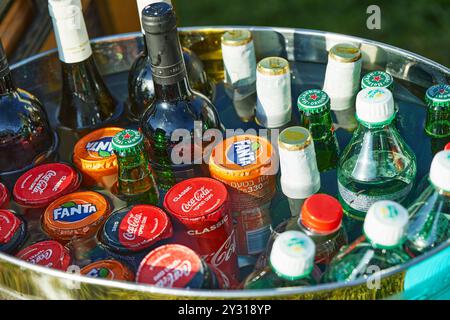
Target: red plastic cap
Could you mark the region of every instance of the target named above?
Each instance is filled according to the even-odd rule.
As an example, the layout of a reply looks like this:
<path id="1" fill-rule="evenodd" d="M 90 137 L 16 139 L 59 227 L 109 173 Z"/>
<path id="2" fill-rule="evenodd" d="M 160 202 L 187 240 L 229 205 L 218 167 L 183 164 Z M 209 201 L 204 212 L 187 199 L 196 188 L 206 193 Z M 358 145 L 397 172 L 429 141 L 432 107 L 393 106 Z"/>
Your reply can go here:
<path id="1" fill-rule="evenodd" d="M 5 185 L 4 185 L 0 183 L 0 209 L 5 208 L 6 208 L 9 202 L 10 196 L 8 190 Z"/>
<path id="2" fill-rule="evenodd" d="M 304 204 L 302 210 L 301 221 L 304 226 L 317 232 L 332 232 L 339 228 L 341 224 L 343 216 L 343 209 L 339 201 L 334 197 L 324 194 L 316 194 L 307 199 Z"/>
<path id="3" fill-rule="evenodd" d="M 67 270 L 71 263 L 71 259 L 70 254 L 67 248 L 66 248 L 56 241 L 51 240 L 49 241 L 43 241 L 35 244 L 24 249 L 17 254 L 16 257 L 29 263 L 46 267 L 63 271 L 67 271 Z"/>
<path id="4" fill-rule="evenodd" d="M 51 164 L 46 164 L 33 168 L 20 177 L 14 186 L 13 195 L 18 204 L 25 207 L 38 208 L 42 208 L 47 206 L 55 200 L 62 196 L 73 192 L 77 190 L 81 183 L 81 178 L 78 172 L 72 167 L 68 165 L 60 163 L 53 163 Z"/>
<path id="5" fill-rule="evenodd" d="M 13 237 L 20 226 L 21 226 L 22 222 L 17 216 L 10 211 L 8 210 L 0 210 L 0 245 L 6 244 L 6 243 L 10 242 Z"/>
<path id="6" fill-rule="evenodd" d="M 449 143 L 445 146 L 444 150 L 450 150 L 450 143 Z"/>

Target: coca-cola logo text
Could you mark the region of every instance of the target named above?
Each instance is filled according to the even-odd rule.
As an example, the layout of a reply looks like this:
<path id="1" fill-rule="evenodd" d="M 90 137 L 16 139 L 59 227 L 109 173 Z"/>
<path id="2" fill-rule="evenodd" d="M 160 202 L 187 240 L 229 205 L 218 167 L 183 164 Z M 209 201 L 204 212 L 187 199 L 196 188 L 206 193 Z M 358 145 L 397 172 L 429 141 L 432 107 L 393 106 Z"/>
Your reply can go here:
<path id="1" fill-rule="evenodd" d="M 176 260 L 168 266 L 158 273 L 155 277 L 156 282 L 156 286 L 169 288 L 173 287 L 174 283 L 175 283 L 183 277 L 188 277 L 191 275 L 192 267 L 191 261 L 184 260 L 186 261 Z"/>
<path id="2" fill-rule="evenodd" d="M 41 261 L 45 261 L 50 259 L 53 253 L 54 252 L 50 249 L 46 249 L 48 250 L 40 251 L 35 255 L 29 258 L 28 261 L 30 263 L 38 265 Z"/>
<path id="3" fill-rule="evenodd" d="M 127 220 L 127 227 L 126 231 L 123 235 L 123 236 L 126 240 L 131 241 L 135 240 L 137 235 L 141 235 L 143 234 L 143 230 L 147 218 L 145 216 L 143 219 L 143 215 L 142 213 L 134 214 L 131 213 Z"/>
<path id="4" fill-rule="evenodd" d="M 204 201 L 205 202 L 211 199 L 213 195 L 212 193 L 212 189 L 208 189 L 204 186 L 195 192 L 195 193 L 193 197 L 186 202 L 184 202 L 181 206 L 181 208 L 183 212 L 188 213 L 194 209 L 194 208 L 198 208 L 200 204 Z"/>
<path id="5" fill-rule="evenodd" d="M 48 185 L 49 182 L 52 177 L 56 176 L 56 172 L 52 170 L 50 170 L 48 171 L 37 179 L 37 181 L 32 188 L 32 194 L 36 194 L 37 193 L 41 194 L 47 189 Z"/>

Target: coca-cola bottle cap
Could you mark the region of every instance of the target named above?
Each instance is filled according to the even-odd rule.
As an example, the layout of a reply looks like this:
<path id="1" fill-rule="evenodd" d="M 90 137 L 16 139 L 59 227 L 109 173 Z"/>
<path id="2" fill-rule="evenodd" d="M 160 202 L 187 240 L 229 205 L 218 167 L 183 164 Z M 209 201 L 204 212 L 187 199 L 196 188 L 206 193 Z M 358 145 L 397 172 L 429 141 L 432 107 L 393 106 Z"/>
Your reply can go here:
<path id="1" fill-rule="evenodd" d="M 63 271 L 66 271 L 71 264 L 72 260 L 68 249 L 56 241 L 51 240 L 49 241 L 45 241 L 39 242 L 28 247 L 19 252 L 16 256 L 20 259 L 28 262 L 32 264 L 38 265 L 46 267 Z"/>

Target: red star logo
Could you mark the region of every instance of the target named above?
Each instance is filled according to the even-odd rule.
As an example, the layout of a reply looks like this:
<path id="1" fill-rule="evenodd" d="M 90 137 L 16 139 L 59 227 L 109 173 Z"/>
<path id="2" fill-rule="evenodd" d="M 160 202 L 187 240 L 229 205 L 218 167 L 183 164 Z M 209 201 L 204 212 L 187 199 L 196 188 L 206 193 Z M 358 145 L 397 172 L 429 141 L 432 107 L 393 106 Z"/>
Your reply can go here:
<path id="1" fill-rule="evenodd" d="M 381 81 L 381 77 L 380 76 L 376 76 L 372 79 L 377 82 Z"/>
<path id="2" fill-rule="evenodd" d="M 131 139 L 131 135 L 128 133 L 126 133 L 123 138 L 127 140 Z"/>
<path id="3" fill-rule="evenodd" d="M 318 99 L 318 96 L 316 94 L 312 94 L 310 97 L 310 99 L 314 100 L 314 101 Z"/>
<path id="4" fill-rule="evenodd" d="M 439 91 L 440 94 L 442 94 L 446 93 L 446 90 L 444 88 L 440 88 Z"/>

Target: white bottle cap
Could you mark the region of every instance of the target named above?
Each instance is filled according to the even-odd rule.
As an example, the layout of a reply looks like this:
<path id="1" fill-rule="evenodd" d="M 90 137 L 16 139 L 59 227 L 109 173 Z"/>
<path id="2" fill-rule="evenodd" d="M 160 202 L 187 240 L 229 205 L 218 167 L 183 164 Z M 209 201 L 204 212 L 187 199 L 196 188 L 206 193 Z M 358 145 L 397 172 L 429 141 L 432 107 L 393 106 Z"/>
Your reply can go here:
<path id="1" fill-rule="evenodd" d="M 275 272 L 280 276 L 287 279 L 292 280 L 298 279 L 306 276 L 311 273 L 314 266 L 315 250 L 315 244 L 310 238 L 303 233 L 298 231 L 286 231 L 278 236 L 274 241 L 270 257 L 270 263 Z"/>
<path id="2" fill-rule="evenodd" d="M 280 160 L 281 174 L 280 180 L 283 193 L 290 199 L 305 199 L 318 192 L 321 184 L 320 175 L 317 164 L 316 156 L 313 139 L 309 131 L 302 127 L 291 127 L 282 131 L 279 137 L 278 144 Z"/>
<path id="3" fill-rule="evenodd" d="M 430 173 L 430 180 L 434 186 L 447 192 L 450 192 L 450 150 L 446 150 L 438 153 L 434 156 L 431 166 Z"/>
<path id="4" fill-rule="evenodd" d="M 401 205 L 395 202 L 386 200 L 387 201 L 379 201 L 373 204 L 369 209 L 366 216 L 364 224 L 364 232 L 368 239 L 374 244 L 385 247 L 393 247 L 397 246 L 401 243 L 405 236 L 409 218 L 408 211 Z"/>
<path id="5" fill-rule="evenodd" d="M 141 24 L 142 33 L 145 34 L 145 30 L 143 29 L 142 22 L 142 12 L 144 9 L 146 7 L 151 4 L 159 2 L 164 2 L 169 4 L 172 5 L 171 0 L 137 0 L 137 4 L 139 15 L 140 24 Z"/>
<path id="6" fill-rule="evenodd" d="M 286 59 L 278 57 L 270 57 L 262 60 L 258 63 L 257 70 L 257 96 L 256 119 L 259 124 L 266 128 L 279 128 L 285 125 L 291 120 L 292 114 L 291 78 L 289 63 Z"/>
<path id="7" fill-rule="evenodd" d="M 390 123 L 395 115 L 395 108 L 393 96 L 390 90 L 383 88 L 367 88 L 360 91 L 357 96 L 356 105 L 356 111 L 358 119 L 363 122 L 371 124 L 386 124 Z"/>

